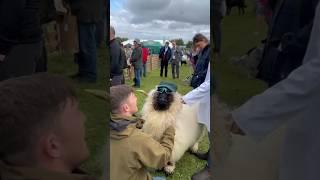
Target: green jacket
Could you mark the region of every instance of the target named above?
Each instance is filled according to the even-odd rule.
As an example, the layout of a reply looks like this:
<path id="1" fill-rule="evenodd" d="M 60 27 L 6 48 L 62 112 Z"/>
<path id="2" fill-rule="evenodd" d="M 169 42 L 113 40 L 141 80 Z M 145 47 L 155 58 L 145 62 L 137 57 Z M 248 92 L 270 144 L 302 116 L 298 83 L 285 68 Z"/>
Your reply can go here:
<path id="1" fill-rule="evenodd" d="M 89 176 L 89 175 L 78 174 L 74 174 L 70 173 L 70 174 L 65 173 L 55 172 L 43 169 L 35 168 L 22 167 L 12 166 L 7 164 L 2 161 L 0 161 L 0 180 L 101 180 L 101 179 Z"/>
<path id="2" fill-rule="evenodd" d="M 77 16 L 78 21 L 84 23 L 96 23 L 102 20 L 102 16 L 105 11 L 104 12 L 105 5 L 105 1 L 103 0 L 65 0 L 70 3 L 71 8 L 72 12 L 75 16 Z"/>
<path id="3" fill-rule="evenodd" d="M 142 48 L 140 47 L 136 48 L 134 48 L 132 52 L 131 61 L 132 65 L 133 63 L 134 68 L 139 68 L 141 69 L 143 64 L 142 63 Z"/>
<path id="4" fill-rule="evenodd" d="M 110 180 L 152 180 L 151 176 L 147 170 L 147 168 L 161 169 L 167 164 L 170 159 L 171 154 L 174 142 L 175 131 L 174 128 L 168 128 L 165 132 L 160 142 L 154 140 L 151 136 L 144 133 L 137 127 L 137 123 L 136 118 L 132 117 L 126 117 L 114 115 L 111 115 L 110 128 Z"/>

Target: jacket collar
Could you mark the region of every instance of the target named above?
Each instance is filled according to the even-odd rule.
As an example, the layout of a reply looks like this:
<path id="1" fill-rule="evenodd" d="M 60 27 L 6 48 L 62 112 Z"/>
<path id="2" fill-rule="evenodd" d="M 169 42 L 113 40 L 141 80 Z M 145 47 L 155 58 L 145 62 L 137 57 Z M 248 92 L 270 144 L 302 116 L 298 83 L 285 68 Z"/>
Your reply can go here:
<path id="1" fill-rule="evenodd" d="M 109 123 L 111 130 L 118 131 L 118 132 L 121 131 L 125 130 L 130 124 L 135 124 L 136 128 L 141 129 L 145 121 L 138 116 L 136 115 L 131 116 L 131 117 L 119 115 L 120 114 L 110 114 L 111 118 Z"/>
<path id="2" fill-rule="evenodd" d="M 101 179 L 91 176 L 85 174 L 81 171 L 76 170 L 75 173 L 66 173 L 51 171 L 46 169 L 36 168 L 26 167 L 14 166 L 6 164 L 5 162 L 0 160 L 0 174 L 1 180 L 8 180 L 15 179 L 20 180 L 24 179 L 43 180 L 101 180 Z"/>

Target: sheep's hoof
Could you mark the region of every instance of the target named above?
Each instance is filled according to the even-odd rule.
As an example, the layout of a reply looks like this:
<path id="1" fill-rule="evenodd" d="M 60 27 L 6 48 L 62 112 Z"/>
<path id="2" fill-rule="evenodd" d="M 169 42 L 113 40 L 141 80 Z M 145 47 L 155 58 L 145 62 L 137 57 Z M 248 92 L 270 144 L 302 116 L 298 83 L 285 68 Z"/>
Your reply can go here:
<path id="1" fill-rule="evenodd" d="M 173 165 L 167 165 L 164 169 L 166 176 L 172 175 L 174 172 L 175 166 Z"/>
<path id="2" fill-rule="evenodd" d="M 192 149 L 190 149 L 192 153 L 197 153 L 199 148 L 198 145 L 200 144 L 196 143 L 190 148 Z"/>

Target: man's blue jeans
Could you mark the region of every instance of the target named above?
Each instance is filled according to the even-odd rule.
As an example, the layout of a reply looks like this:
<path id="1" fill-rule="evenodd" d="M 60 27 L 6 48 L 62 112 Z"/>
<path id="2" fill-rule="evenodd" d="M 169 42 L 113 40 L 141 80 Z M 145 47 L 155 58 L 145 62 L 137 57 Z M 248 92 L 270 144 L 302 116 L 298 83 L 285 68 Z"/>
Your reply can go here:
<path id="1" fill-rule="evenodd" d="M 134 68 L 135 78 L 135 86 L 140 87 L 141 73 L 141 68 Z"/>
<path id="2" fill-rule="evenodd" d="M 78 22 L 79 40 L 79 55 L 78 59 L 79 73 L 80 76 L 86 78 L 93 80 L 97 79 L 97 67 L 96 42 L 96 38 L 95 40 L 96 32 L 96 24 L 94 23 L 88 23 Z"/>

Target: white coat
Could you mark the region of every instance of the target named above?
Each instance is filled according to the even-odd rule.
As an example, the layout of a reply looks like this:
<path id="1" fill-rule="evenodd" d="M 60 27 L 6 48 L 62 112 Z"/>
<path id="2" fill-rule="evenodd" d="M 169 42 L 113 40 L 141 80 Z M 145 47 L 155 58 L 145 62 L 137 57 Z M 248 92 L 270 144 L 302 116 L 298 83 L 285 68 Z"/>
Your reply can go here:
<path id="1" fill-rule="evenodd" d="M 199 108 L 198 115 L 199 123 L 206 125 L 208 131 L 210 132 L 210 63 L 209 63 L 207 72 L 205 80 L 200 86 L 193 90 L 188 93 L 182 98 L 186 104 L 192 104 L 200 102 L 199 103 Z"/>
<path id="2" fill-rule="evenodd" d="M 302 65 L 294 71 L 284 80 L 251 99 L 232 113 L 234 120 L 247 135 L 259 141 L 265 137 L 286 122 L 287 128 L 283 144 L 283 149 L 280 161 L 279 172 L 279 180 L 319 180 L 320 178 L 320 85 L 320 5 L 318 5 L 314 21 L 314 24 L 307 51 Z"/>

